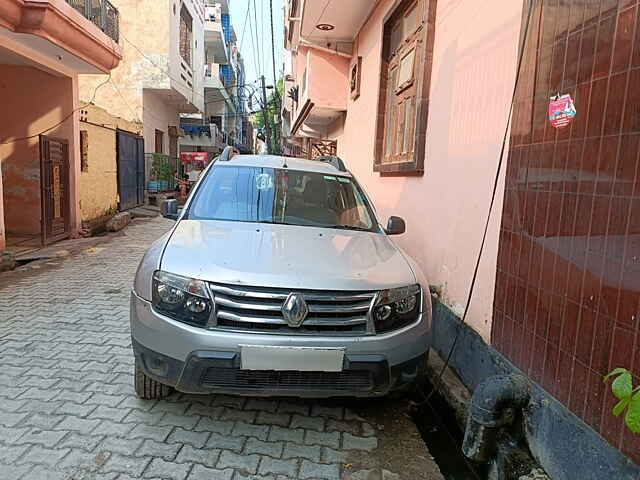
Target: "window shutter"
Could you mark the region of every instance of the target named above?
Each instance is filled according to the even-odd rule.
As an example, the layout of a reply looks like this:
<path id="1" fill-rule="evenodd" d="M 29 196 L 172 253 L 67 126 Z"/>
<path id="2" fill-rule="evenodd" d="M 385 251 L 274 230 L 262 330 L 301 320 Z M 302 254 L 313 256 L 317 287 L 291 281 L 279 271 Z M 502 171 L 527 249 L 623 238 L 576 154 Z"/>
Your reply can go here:
<path id="1" fill-rule="evenodd" d="M 422 174 L 424 169 L 424 146 L 427 118 L 427 107 L 430 82 L 433 39 L 433 25 L 435 14 L 435 0 L 404 0 L 395 10 L 385 24 L 384 29 L 381 70 L 381 81 L 378 119 L 376 151 L 374 171 L 392 174 Z"/>

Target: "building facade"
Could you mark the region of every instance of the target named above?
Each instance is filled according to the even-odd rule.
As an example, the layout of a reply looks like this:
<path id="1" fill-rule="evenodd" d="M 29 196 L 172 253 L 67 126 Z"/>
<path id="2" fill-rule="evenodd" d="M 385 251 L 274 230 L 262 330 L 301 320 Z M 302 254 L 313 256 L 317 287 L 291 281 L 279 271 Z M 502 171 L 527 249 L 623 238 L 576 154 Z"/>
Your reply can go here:
<path id="1" fill-rule="evenodd" d="M 407 233 L 397 241 L 422 267 L 437 293 L 434 323 L 434 349 L 446 358 L 454 338 L 459 337 L 450 364 L 470 390 L 493 374 L 519 372 L 530 378 L 535 392 L 525 417 L 530 452 L 554 479 L 637 478 L 640 473 L 640 437 L 631 434 L 610 411 L 617 401 L 602 379 L 611 369 L 622 366 L 640 374 L 640 272 L 637 268 L 638 158 L 640 83 L 640 7 L 637 1 L 600 1 L 544 2 L 537 0 L 475 2 L 464 0 L 354 0 L 324 9 L 324 2 L 288 0 L 285 15 L 285 95 L 283 125 L 288 148 L 309 156 L 335 151 L 362 182 L 373 199 L 381 220 L 396 214 L 407 220 Z M 570 94 L 578 113 L 570 125 L 557 130 L 548 119 L 549 98 Z M 487 218 L 488 230 L 471 302 L 467 301 Z M 497 178 L 495 203 L 488 218 L 496 174 Z M 514 97 L 519 60 L 522 64 Z M 459 322 L 467 308 L 466 325 Z"/>
<path id="2" fill-rule="evenodd" d="M 81 226 L 81 163 L 79 139 L 79 116 L 83 105 L 79 93 L 79 75 L 90 75 L 99 85 L 123 58 L 118 35 L 120 19 L 117 9 L 107 1 L 95 2 L 92 11 L 87 10 L 84 2 L 57 0 L 26 1 L 22 0 L 0 0 L 0 96 L 3 112 L 0 121 L 0 249 L 16 253 L 77 234 Z"/>
<path id="3" fill-rule="evenodd" d="M 205 48 L 205 67 L 204 86 L 205 104 L 203 114 L 182 116 L 181 125 L 184 135 L 180 140 L 180 149 L 181 153 L 196 152 L 207 152 L 211 158 L 221 151 L 227 145 L 232 145 L 243 151 L 249 151 L 249 138 L 246 134 L 246 94 L 244 64 L 237 45 L 237 39 L 231 19 L 227 0 L 207 0 L 205 11 L 204 36 Z"/>
<path id="4" fill-rule="evenodd" d="M 115 127 L 118 133 L 109 155 L 116 157 L 117 176 L 109 176 L 109 181 L 117 183 L 108 188 L 118 190 L 118 205 L 121 210 L 131 208 L 144 202 L 146 192 L 172 188 L 175 184 L 175 175 L 179 172 L 178 143 L 180 132 L 180 114 L 199 114 L 205 110 L 204 87 L 204 26 L 205 6 L 203 0 L 113 0 L 122 15 L 129 15 L 132 20 L 123 24 L 120 31 L 123 59 L 118 68 L 114 69 L 107 84 L 99 90 L 93 99 L 93 103 L 102 110 L 100 115 L 107 127 Z M 80 80 L 81 98 L 90 100 L 99 81 L 83 75 Z M 93 144 L 96 135 L 88 135 L 88 150 L 99 151 L 105 144 Z M 103 188 L 89 182 L 100 180 L 87 178 L 87 189 Z M 93 209 L 91 214 L 87 209 L 85 220 L 101 211 Z M 104 210 L 111 208 L 111 203 L 106 203 L 100 207 Z M 105 115 L 111 116 L 110 120 L 104 119 Z M 126 123 L 127 129 L 120 128 Z"/>

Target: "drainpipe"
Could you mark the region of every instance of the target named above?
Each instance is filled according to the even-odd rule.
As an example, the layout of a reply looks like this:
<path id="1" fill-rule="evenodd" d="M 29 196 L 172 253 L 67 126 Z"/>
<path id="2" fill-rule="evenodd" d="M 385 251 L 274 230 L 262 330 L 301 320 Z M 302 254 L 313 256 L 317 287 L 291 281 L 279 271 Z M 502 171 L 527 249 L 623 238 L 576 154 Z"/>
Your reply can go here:
<path id="1" fill-rule="evenodd" d="M 347 58 L 352 58 L 352 55 L 328 48 L 324 47 L 308 41 L 300 37 L 299 45 L 305 47 L 310 48 L 329 53 Z"/>
<path id="2" fill-rule="evenodd" d="M 475 390 L 471 400 L 462 449 L 465 456 L 477 462 L 488 462 L 495 456 L 497 449 L 497 438 L 500 430 L 513 424 L 518 411 L 523 409 L 529 402 L 531 390 L 530 384 L 526 377 L 518 375 L 502 375 L 491 377 L 482 382 Z"/>

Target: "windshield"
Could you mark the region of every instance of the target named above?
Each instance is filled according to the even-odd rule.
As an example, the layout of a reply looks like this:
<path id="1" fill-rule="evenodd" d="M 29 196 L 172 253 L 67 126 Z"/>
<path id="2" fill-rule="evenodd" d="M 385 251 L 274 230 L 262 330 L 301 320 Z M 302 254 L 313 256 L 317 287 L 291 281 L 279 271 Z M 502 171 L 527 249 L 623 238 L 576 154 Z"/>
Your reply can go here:
<path id="1" fill-rule="evenodd" d="M 196 193 L 186 217 L 190 219 L 222 220 L 296 225 L 372 231 L 377 231 L 377 226 L 372 212 L 363 193 L 352 178 L 311 172 L 255 167 L 215 166 L 206 177 Z"/>

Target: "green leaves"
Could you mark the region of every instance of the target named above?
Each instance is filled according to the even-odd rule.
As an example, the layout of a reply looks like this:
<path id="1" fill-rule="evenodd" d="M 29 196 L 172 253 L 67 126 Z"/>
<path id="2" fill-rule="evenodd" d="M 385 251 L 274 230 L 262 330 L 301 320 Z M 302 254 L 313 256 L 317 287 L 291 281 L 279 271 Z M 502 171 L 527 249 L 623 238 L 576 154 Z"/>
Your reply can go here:
<path id="1" fill-rule="evenodd" d="M 625 418 L 625 423 L 631 432 L 636 434 L 640 433 L 640 392 L 637 392 L 632 398 L 626 413 Z"/>
<path id="2" fill-rule="evenodd" d="M 612 391 L 616 398 L 621 400 L 630 397 L 632 390 L 632 377 L 630 372 L 624 372 L 619 375 L 612 383 Z"/>
<path id="3" fill-rule="evenodd" d="M 613 408 L 612 412 L 614 416 L 618 417 L 626 410 L 624 421 L 625 424 L 630 431 L 636 434 L 640 433 L 640 385 L 633 389 L 633 376 L 629 370 L 622 368 L 617 368 L 604 377 L 604 382 L 608 381 L 611 377 L 615 377 L 611 385 L 612 392 L 619 401 Z"/>

